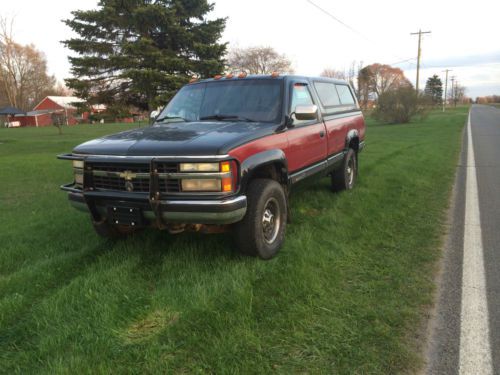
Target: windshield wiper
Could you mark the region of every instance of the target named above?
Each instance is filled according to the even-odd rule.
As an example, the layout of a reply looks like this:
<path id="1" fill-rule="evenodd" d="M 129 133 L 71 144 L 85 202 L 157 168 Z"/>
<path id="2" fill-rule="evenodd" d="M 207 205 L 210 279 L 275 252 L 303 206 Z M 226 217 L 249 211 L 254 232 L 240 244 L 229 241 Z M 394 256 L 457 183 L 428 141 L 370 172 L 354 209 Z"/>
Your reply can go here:
<path id="1" fill-rule="evenodd" d="M 187 121 L 185 118 L 178 116 L 165 116 L 158 118 L 154 121 L 157 122 L 162 122 L 166 120 L 180 120 L 184 122 L 188 122 Z"/>
<path id="2" fill-rule="evenodd" d="M 200 117 L 200 120 L 215 120 L 219 121 L 230 120 L 236 121 L 253 122 L 257 122 L 256 120 L 245 117 L 234 115 L 215 114 L 215 115 L 206 116 Z"/>

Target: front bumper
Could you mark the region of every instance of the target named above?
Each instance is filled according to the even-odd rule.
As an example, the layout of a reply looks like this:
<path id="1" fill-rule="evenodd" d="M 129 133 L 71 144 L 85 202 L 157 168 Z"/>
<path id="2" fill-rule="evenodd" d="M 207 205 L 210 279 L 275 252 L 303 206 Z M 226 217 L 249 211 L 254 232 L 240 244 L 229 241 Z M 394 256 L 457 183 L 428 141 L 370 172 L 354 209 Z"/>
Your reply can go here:
<path id="1" fill-rule="evenodd" d="M 161 200 L 153 203 L 149 199 L 148 194 L 117 192 L 83 192 L 75 188 L 72 184 L 60 186 L 62 190 L 68 191 L 68 198 L 72 206 L 81 211 L 90 212 L 96 222 L 106 217 L 108 205 L 124 205 L 140 208 L 145 219 L 153 225 L 159 221 L 166 224 L 171 223 L 216 224 L 230 224 L 240 221 L 245 215 L 247 207 L 247 198 L 243 195 L 221 199 L 193 200 Z"/>

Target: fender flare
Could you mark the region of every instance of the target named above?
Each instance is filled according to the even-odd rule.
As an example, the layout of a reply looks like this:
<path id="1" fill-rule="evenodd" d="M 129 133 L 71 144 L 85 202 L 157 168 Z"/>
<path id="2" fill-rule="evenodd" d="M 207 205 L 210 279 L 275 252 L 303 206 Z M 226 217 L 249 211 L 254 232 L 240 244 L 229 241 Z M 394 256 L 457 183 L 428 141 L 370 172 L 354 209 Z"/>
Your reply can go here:
<path id="1" fill-rule="evenodd" d="M 359 133 L 357 129 L 350 129 L 346 136 L 345 147 L 345 149 L 348 149 L 349 147 L 350 142 L 354 139 L 357 139 L 359 143 L 360 141 Z"/>
<path id="2" fill-rule="evenodd" d="M 259 167 L 265 166 L 271 164 L 278 164 L 281 168 L 280 172 L 282 181 L 281 182 L 286 184 L 288 181 L 288 165 L 286 157 L 282 149 L 272 149 L 270 150 L 260 152 L 249 157 L 242 162 L 240 168 L 240 191 L 246 191 L 246 188 L 254 173 Z"/>

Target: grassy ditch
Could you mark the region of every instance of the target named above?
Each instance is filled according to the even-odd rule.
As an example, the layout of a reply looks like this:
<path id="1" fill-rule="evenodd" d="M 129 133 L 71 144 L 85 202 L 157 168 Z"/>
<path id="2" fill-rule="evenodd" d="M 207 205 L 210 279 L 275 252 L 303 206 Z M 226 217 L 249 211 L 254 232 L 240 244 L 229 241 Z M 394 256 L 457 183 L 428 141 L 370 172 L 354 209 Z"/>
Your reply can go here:
<path id="1" fill-rule="evenodd" d="M 86 216 L 73 210 L 57 186 L 71 179 L 70 163 L 56 160 L 55 154 L 68 151 L 77 143 L 96 136 L 117 131 L 118 125 L 79 126 L 65 129 L 61 137 L 55 129 L 0 129 L 0 368 L 7 373 L 243 373 L 393 373 L 414 371 L 421 364 L 415 337 L 426 306 L 431 302 L 434 266 L 439 256 L 440 237 L 460 146 L 460 139 L 467 112 L 465 108 L 433 113 L 425 121 L 404 125 L 382 125 L 369 122 L 366 149 L 361 155 L 359 185 L 351 193 L 331 194 L 327 178 L 305 182 L 294 191 L 291 199 L 293 222 L 288 228 L 286 244 L 277 258 L 266 262 L 237 255 L 226 235 L 169 234 L 150 230 L 115 244 L 96 237 Z"/>

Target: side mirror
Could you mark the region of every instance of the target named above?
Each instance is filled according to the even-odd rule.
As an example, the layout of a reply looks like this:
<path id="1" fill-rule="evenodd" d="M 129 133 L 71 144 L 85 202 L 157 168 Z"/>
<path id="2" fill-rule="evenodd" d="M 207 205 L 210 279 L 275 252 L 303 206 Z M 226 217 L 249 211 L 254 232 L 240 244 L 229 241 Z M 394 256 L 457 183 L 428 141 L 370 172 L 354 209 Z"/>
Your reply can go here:
<path id="1" fill-rule="evenodd" d="M 294 114 L 295 114 L 295 118 L 298 120 L 313 120 L 317 119 L 318 106 L 314 105 L 298 105 L 300 106 L 296 106 Z"/>
<path id="2" fill-rule="evenodd" d="M 149 123 L 150 125 L 153 124 L 160 113 L 161 112 L 157 110 L 153 110 L 149 115 Z"/>

